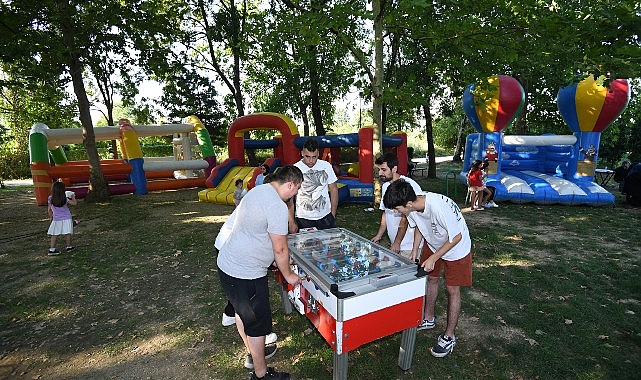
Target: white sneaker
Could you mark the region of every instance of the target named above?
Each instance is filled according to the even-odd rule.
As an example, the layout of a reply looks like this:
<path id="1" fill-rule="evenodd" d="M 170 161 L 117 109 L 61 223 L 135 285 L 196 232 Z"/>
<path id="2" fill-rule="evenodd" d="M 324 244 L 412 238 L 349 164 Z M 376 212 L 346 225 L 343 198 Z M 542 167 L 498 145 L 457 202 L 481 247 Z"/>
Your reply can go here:
<path id="1" fill-rule="evenodd" d="M 272 333 L 266 336 L 265 343 L 266 346 L 269 345 L 276 343 L 278 338 L 276 333 L 273 333 L 272 331 Z"/>
<path id="2" fill-rule="evenodd" d="M 486 204 L 482 204 L 482 207 L 487 208 L 489 208 L 494 207 L 489 203 L 484 203 Z"/>
<path id="3" fill-rule="evenodd" d="M 236 321 L 234 316 L 231 317 L 227 315 L 223 312 L 222 317 L 222 325 L 225 326 L 230 326 L 235 325 Z"/>
<path id="4" fill-rule="evenodd" d="M 492 207 L 498 207 L 500 206 L 493 201 L 490 201 L 491 208 Z"/>

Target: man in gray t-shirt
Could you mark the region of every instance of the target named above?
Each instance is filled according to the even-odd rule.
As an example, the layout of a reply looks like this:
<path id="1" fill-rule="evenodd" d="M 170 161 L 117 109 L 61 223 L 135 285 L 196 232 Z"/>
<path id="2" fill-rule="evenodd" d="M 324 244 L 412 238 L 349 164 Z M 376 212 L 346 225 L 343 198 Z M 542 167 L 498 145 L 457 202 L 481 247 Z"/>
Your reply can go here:
<path id="1" fill-rule="evenodd" d="M 267 368 L 265 360 L 265 336 L 272 332 L 272 320 L 267 279 L 268 268 L 274 261 L 286 280 L 293 285 L 300 283 L 300 277 L 291 270 L 287 243 L 288 225 L 288 207 L 285 202 L 292 198 L 298 192 L 303 179 L 302 172 L 294 166 L 286 166 L 274 174 L 270 184 L 258 186 L 247 193 L 235 211 L 235 217 L 228 220 L 221 229 L 228 236 L 217 240 L 219 251 L 217 263 L 221 286 L 236 312 L 236 323 L 238 331 L 252 359 L 254 370 L 251 378 L 261 378 L 267 375 L 288 380 L 289 374 L 276 372 L 273 368 Z"/>

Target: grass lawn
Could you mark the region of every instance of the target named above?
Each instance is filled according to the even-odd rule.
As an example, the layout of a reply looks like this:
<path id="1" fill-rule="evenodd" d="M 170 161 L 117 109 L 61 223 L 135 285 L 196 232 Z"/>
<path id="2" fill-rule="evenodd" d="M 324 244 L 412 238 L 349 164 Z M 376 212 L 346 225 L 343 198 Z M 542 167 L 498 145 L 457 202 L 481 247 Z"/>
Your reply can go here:
<path id="1" fill-rule="evenodd" d="M 219 287 L 213 243 L 218 230 L 231 212 L 233 207 L 197 202 L 197 188 L 135 196 L 114 196 L 109 203 L 89 205 L 81 201 L 71 211 L 81 222 L 74 237 L 76 251 L 56 257 L 46 256 L 48 219 L 45 207 L 36 206 L 31 186 L 0 189 L 0 378 L 51 379 L 246 379 L 248 371 L 242 365 L 244 350 L 234 327 L 223 327 L 219 321 L 226 302 Z M 462 312 L 457 331 L 458 345 L 451 355 L 437 360 L 428 351 L 444 328 L 446 297 L 443 284 L 437 306 L 438 328 L 418 332 L 412 369 L 404 372 L 396 365 L 401 333 L 369 343 L 349 353 L 349 379 L 638 379 L 641 367 L 641 210 L 627 207 L 612 184 L 618 202 L 615 207 L 570 206 L 500 203 L 500 207 L 473 213 L 463 209 L 474 244 L 474 286 L 463 290 Z M 295 379 L 332 379 L 332 352 L 310 323 L 296 312 L 285 316 L 276 283 L 272 281 L 272 307 L 274 311 L 274 330 L 279 336 L 279 351 L 268 364 L 292 373 Z M 368 238 L 376 233 L 381 213 L 364 211 L 369 205 L 353 204 L 339 206 L 338 225 Z M 458 165 L 439 163 L 437 179 L 418 178 L 424 189 L 448 194 L 462 205 L 467 190 L 445 175 Z"/>

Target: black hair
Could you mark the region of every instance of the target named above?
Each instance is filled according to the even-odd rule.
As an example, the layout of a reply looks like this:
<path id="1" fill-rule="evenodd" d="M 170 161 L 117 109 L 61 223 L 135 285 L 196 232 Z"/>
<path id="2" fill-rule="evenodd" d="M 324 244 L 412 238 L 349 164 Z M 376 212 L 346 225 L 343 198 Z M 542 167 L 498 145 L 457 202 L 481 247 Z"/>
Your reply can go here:
<path id="1" fill-rule="evenodd" d="M 243 179 L 240 179 L 240 178 L 235 181 L 235 186 L 238 186 L 239 183 L 243 183 Z"/>
<path id="2" fill-rule="evenodd" d="M 417 196 L 411 184 L 407 182 L 402 179 L 398 179 L 400 180 L 393 181 L 387 189 L 384 196 L 383 202 L 385 207 L 389 209 L 393 209 L 399 206 L 405 206 L 408 201 L 416 201 Z"/>
<path id="3" fill-rule="evenodd" d="M 265 169 L 266 173 L 269 173 L 269 169 L 270 169 L 268 165 L 266 164 L 262 164 L 261 167 Z"/>
<path id="4" fill-rule="evenodd" d="M 301 170 L 297 167 L 292 165 L 288 165 L 280 168 L 279 170 L 274 173 L 270 174 L 269 182 L 276 182 L 282 184 L 289 182 L 293 182 L 294 184 L 298 184 L 302 183 L 303 179 L 303 175 Z"/>
<path id="5" fill-rule="evenodd" d="M 484 163 L 482 162 L 484 161 L 476 159 L 478 160 L 474 160 L 470 167 L 470 172 L 473 170 L 478 170 L 480 169 L 482 164 Z"/>
<path id="6" fill-rule="evenodd" d="M 307 149 L 310 152 L 314 152 L 318 150 L 319 149 L 319 145 L 317 139 L 312 137 L 309 137 L 305 142 L 303 146 L 303 149 Z"/>
<path id="7" fill-rule="evenodd" d="M 387 163 L 387 166 L 391 169 L 394 167 L 398 167 L 399 163 L 398 157 L 393 153 L 392 152 L 388 152 L 381 156 L 376 159 L 375 162 L 376 165 L 382 165 L 383 163 Z"/>

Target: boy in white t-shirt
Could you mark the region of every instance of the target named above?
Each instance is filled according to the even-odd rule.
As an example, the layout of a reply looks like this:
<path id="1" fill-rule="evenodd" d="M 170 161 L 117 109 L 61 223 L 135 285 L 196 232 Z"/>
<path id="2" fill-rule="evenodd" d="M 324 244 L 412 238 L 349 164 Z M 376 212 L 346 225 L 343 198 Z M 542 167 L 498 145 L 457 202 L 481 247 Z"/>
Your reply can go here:
<path id="1" fill-rule="evenodd" d="M 390 249 L 394 252 L 409 259 L 412 251 L 414 239 L 414 228 L 408 227 L 407 217 L 388 208 L 381 202 L 379 209 L 383 211 L 379 228 L 377 233 L 371 240 L 377 243 L 382 239 L 383 235 L 386 231 L 390 242 Z M 385 196 L 386 191 L 391 183 L 397 180 L 402 179 L 411 184 L 416 193 L 422 193 L 420 186 L 412 179 L 398 173 L 398 166 L 399 162 L 398 158 L 395 154 L 390 152 L 376 159 L 375 164 L 379 171 L 379 179 L 383 182 L 381 199 Z M 422 247 L 422 241 L 420 246 Z"/>
<path id="2" fill-rule="evenodd" d="M 407 216 L 410 227 L 416 227 L 411 259 L 419 258 L 419 243 L 423 237 L 426 241 L 426 257 L 420 257 L 422 268 L 428 272 L 428 286 L 425 303 L 423 321 L 417 328 L 422 329 L 434 328 L 436 323 L 434 308 L 438 294 L 438 282 L 442 271 L 444 271 L 448 296 L 447 325 L 444 333 L 440 335 L 437 343 L 432 347 L 431 352 L 435 357 L 443 357 L 451 352 L 456 344 L 455 331 L 461 306 L 460 286 L 472 286 L 472 266 L 471 241 L 468 228 L 458 205 L 448 197 L 440 194 L 425 192 L 417 195 L 410 183 L 398 179 L 390 185 L 383 199 L 385 206 Z"/>

